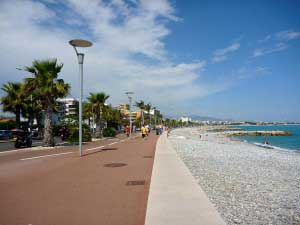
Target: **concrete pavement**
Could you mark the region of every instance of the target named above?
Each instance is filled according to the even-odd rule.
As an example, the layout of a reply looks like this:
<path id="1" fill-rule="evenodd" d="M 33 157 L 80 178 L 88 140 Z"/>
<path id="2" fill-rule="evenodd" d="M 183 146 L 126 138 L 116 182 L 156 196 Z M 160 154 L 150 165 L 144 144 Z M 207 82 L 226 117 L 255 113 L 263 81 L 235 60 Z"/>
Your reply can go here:
<path id="1" fill-rule="evenodd" d="M 225 225 L 225 223 L 206 195 L 177 154 L 171 145 L 171 144 L 164 133 L 159 139 L 157 143 L 149 195 L 145 225 Z"/>

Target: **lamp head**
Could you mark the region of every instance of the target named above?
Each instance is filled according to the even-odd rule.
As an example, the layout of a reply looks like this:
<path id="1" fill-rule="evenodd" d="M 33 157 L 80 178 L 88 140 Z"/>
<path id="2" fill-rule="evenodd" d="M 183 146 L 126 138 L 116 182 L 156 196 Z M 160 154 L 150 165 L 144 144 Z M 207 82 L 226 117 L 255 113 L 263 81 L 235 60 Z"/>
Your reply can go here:
<path id="1" fill-rule="evenodd" d="M 73 39 L 75 40 L 70 40 L 69 43 L 71 45 L 74 47 L 88 47 L 92 46 L 92 42 L 85 40 L 77 39 Z"/>

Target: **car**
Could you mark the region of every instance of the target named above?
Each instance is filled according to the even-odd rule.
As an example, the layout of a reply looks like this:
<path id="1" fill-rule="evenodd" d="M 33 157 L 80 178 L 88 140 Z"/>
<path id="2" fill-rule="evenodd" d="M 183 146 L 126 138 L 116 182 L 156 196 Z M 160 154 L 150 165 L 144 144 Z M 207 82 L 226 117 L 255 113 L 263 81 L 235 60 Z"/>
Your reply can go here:
<path id="1" fill-rule="evenodd" d="M 0 130 L 0 140 L 8 140 L 13 138 L 12 132 L 8 130 Z"/>

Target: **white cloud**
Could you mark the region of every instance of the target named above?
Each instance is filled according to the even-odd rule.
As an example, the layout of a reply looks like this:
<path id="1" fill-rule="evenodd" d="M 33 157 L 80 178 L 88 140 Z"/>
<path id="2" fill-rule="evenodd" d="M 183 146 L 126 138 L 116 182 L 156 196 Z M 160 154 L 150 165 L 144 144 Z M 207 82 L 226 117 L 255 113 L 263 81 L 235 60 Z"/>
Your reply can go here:
<path id="1" fill-rule="evenodd" d="M 259 43 L 263 43 L 269 41 L 272 37 L 272 35 L 266 35 L 268 36 L 264 36 L 266 37 L 260 40 L 258 40 Z"/>
<path id="2" fill-rule="evenodd" d="M 219 56 L 227 54 L 231 52 L 237 51 L 240 47 L 240 44 L 238 43 L 233 43 L 233 44 L 223 49 L 216 50 L 214 53 L 214 55 L 219 55 Z"/>
<path id="3" fill-rule="evenodd" d="M 219 49 L 217 50 L 212 54 L 214 55 L 212 59 L 212 61 L 218 63 L 216 62 L 221 62 L 226 60 L 228 57 L 226 56 L 230 53 L 237 51 L 240 47 L 240 43 L 236 42 L 238 43 L 234 43 L 227 47 L 223 49 Z"/>
<path id="4" fill-rule="evenodd" d="M 258 66 L 254 68 L 244 67 L 243 67 L 237 70 L 237 78 L 241 80 L 248 79 L 249 79 L 266 75 L 271 73 L 271 72 L 270 68 L 262 66 Z"/>
<path id="5" fill-rule="evenodd" d="M 216 62 L 221 62 L 226 60 L 227 58 L 228 57 L 224 55 L 222 56 L 214 56 L 212 59 L 212 61 L 218 63 Z"/>
<path id="6" fill-rule="evenodd" d="M 164 38 L 171 33 L 167 26 L 168 22 L 179 20 L 174 14 L 174 8 L 167 0 L 143 1 L 133 1 L 129 4 L 122 0 L 116 0 L 109 2 L 90 0 L 69 0 L 63 3 L 63 16 L 58 12 L 39 2 L 26 0 L 0 2 L 0 20 L 1 78 L 0 85 L 8 81 L 19 80 L 30 75 L 22 71 L 18 71 L 14 68 L 30 65 L 34 59 L 56 58 L 65 65 L 60 76 L 67 82 L 71 83 L 73 96 L 78 96 L 78 74 L 77 61 L 74 51 L 68 43 L 69 39 L 82 38 L 92 39 L 93 47 L 79 50 L 86 53 L 84 68 L 84 95 L 87 96 L 89 92 L 98 91 L 105 91 L 111 96 L 110 103 L 117 104 L 127 101 L 124 91 L 134 91 L 137 96 L 135 100 L 143 99 L 167 111 L 170 105 L 179 105 L 183 102 L 190 99 L 208 95 L 222 90 L 222 84 L 207 84 L 198 82 L 201 77 L 201 72 L 205 66 L 205 61 L 199 60 L 187 63 L 181 63 L 175 64 L 168 59 L 168 53 L 164 43 Z M 78 15 L 74 21 L 72 15 Z M 56 7 L 62 3 L 56 3 Z"/>
<path id="7" fill-rule="evenodd" d="M 264 43 L 272 41 L 285 41 L 285 42 L 293 40 L 298 39 L 300 38 L 300 31 L 284 30 L 285 31 L 281 31 L 274 34 L 270 34 L 266 36 L 262 39 L 257 41 L 260 43 Z"/>
<path id="8" fill-rule="evenodd" d="M 267 48 L 255 49 L 253 53 L 253 57 L 257 57 L 265 55 L 286 50 L 288 47 L 288 45 L 284 43 L 277 43 L 276 45 L 271 48 Z"/>
<path id="9" fill-rule="evenodd" d="M 299 31 L 295 31 L 285 30 L 287 31 L 283 31 L 276 33 L 276 37 L 281 40 L 285 40 L 287 41 L 291 40 L 298 39 L 300 38 L 300 33 Z"/>

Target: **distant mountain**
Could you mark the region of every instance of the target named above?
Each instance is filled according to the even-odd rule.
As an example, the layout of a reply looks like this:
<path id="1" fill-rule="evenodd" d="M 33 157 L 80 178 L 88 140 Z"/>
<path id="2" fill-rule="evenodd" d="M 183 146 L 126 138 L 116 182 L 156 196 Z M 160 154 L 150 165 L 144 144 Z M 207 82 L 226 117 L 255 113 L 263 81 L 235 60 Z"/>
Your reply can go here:
<path id="1" fill-rule="evenodd" d="M 188 116 L 193 119 L 192 120 L 208 121 L 233 121 L 230 119 L 222 119 L 213 117 L 205 116 L 193 115 Z"/>

